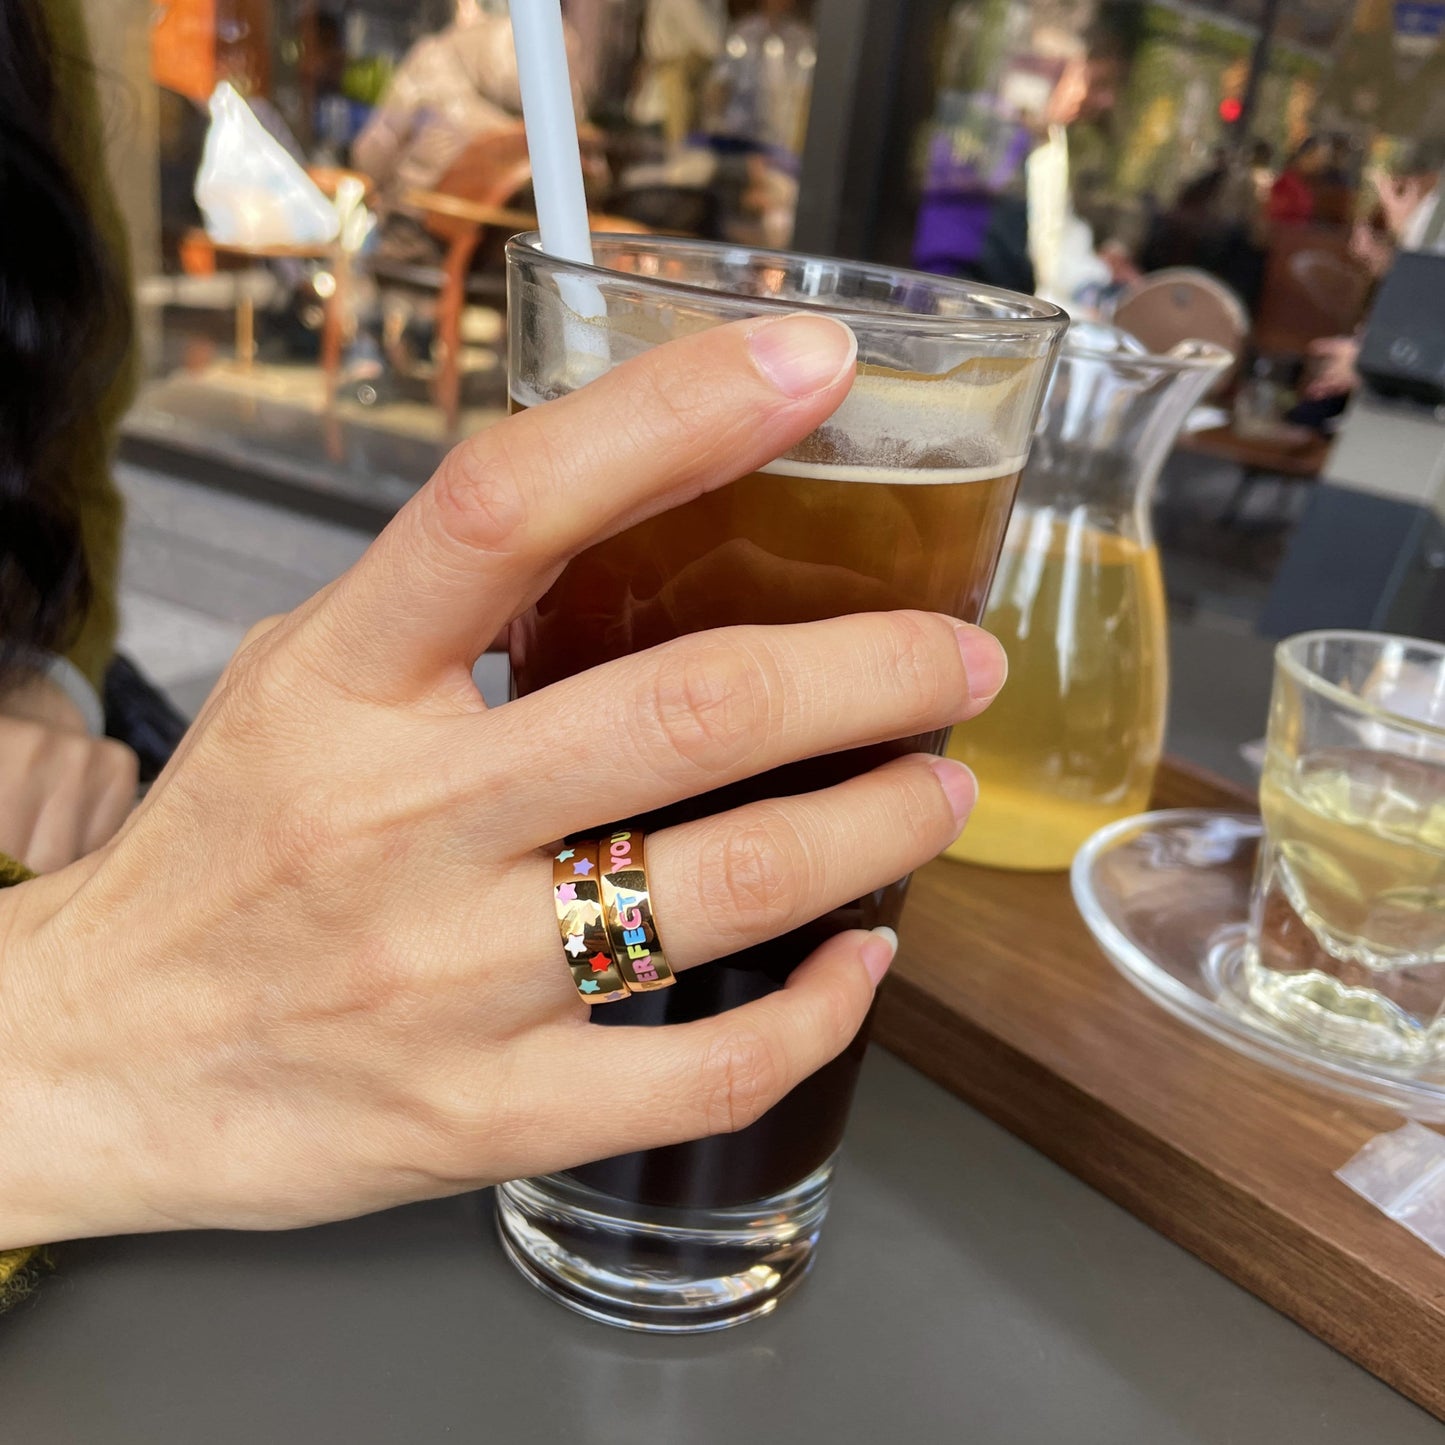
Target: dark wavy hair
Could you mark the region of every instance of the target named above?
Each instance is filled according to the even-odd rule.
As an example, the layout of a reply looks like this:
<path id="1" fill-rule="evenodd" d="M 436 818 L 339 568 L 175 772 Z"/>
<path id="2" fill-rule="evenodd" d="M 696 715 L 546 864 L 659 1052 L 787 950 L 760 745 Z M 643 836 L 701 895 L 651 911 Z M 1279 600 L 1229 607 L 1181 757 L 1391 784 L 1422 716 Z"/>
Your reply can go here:
<path id="1" fill-rule="evenodd" d="M 117 264 L 94 225 L 83 191 L 66 163 L 58 137 L 65 119 L 57 79 L 56 57 L 39 0 L 0 0 L 0 367 L 0 681 L 30 649 L 63 650 L 85 612 L 91 594 L 80 523 L 65 455 L 66 427 L 89 408 L 98 405 L 124 356 L 126 327 L 115 320 L 127 306 Z"/>

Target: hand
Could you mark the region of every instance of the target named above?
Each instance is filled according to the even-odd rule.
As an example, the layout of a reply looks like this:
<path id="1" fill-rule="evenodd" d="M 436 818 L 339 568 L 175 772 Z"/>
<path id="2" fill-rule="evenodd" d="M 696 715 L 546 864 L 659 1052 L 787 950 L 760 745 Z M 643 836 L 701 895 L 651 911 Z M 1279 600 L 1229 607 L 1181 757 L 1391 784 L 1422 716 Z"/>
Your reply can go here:
<path id="1" fill-rule="evenodd" d="M 547 843 L 805 756 L 929 730 L 977 713 L 1003 682 L 1003 652 L 984 633 L 932 614 L 870 614 L 789 627 L 741 627 L 672 641 L 488 711 L 469 680 L 472 658 L 590 542 L 775 458 L 836 408 L 855 370 L 849 333 L 817 317 L 737 322 L 647 353 L 573 395 L 507 420 L 460 446 L 353 569 L 240 652 L 165 773 L 112 844 L 64 871 L 0 894 L 4 971 L 0 1005 L 0 1246 L 126 1229 L 295 1226 L 743 1126 L 844 1047 L 862 1023 L 892 948 L 882 936 L 850 931 L 825 944 L 777 993 L 716 1018 L 655 1029 L 590 1028 L 558 946 Z M 946 760 L 910 756 L 818 795 L 779 799 L 653 834 L 647 855 L 670 958 L 685 969 L 776 935 L 913 869 L 956 836 L 974 796 L 970 774 Z"/>
<path id="2" fill-rule="evenodd" d="M 1415 211 L 1428 195 L 1435 183 L 1433 177 L 1413 175 L 1394 177 L 1381 169 L 1372 169 L 1368 176 L 1375 185 L 1379 205 L 1391 234 L 1398 243 Z"/>
<path id="3" fill-rule="evenodd" d="M 1375 278 L 1381 278 L 1394 263 L 1396 247 L 1390 240 L 1365 222 L 1357 222 L 1352 228 L 1348 253 Z"/>
<path id="4" fill-rule="evenodd" d="M 107 842 L 121 825 L 135 800 L 138 766 L 135 754 L 121 743 L 88 735 L 83 717 L 62 689 L 43 676 L 14 687 L 0 702 L 0 850 L 39 873 L 62 867 Z"/>
<path id="5" fill-rule="evenodd" d="M 1319 400 L 1351 393 L 1360 385 L 1360 378 L 1356 367 L 1360 344 L 1352 337 L 1319 338 L 1308 347 L 1311 360 L 1311 373 L 1303 388 L 1303 394 L 1307 399 Z"/>

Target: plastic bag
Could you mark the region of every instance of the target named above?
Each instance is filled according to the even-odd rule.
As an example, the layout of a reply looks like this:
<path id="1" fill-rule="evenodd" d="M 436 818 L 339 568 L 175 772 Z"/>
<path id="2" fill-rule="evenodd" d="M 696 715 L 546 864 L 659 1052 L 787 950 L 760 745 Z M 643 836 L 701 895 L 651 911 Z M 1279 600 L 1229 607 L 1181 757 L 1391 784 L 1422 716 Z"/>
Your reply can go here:
<path id="1" fill-rule="evenodd" d="M 210 100 L 210 124 L 195 185 L 195 197 L 203 215 L 206 233 L 214 241 L 225 244 L 253 246 L 326 244 L 336 239 L 340 224 L 335 208 L 296 161 L 264 127 L 241 96 L 228 82 L 219 83 Z"/>
<path id="2" fill-rule="evenodd" d="M 1372 1138 L 1335 1176 L 1437 1252 L 1445 1255 L 1445 1136 L 1412 1120 L 1397 1130 Z"/>

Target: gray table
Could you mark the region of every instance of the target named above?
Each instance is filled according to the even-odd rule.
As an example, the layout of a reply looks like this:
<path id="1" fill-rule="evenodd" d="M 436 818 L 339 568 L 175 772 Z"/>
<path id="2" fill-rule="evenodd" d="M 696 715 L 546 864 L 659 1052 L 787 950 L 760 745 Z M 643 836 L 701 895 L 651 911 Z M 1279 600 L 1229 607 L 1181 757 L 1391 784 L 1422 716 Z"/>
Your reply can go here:
<path id="1" fill-rule="evenodd" d="M 423 1205 L 328 1228 L 271 1236 L 207 1234 L 130 1238 L 73 1245 L 38 1299 L 0 1325 L 0 1439 L 7 1445 L 406 1445 L 455 1440 L 523 1445 L 813 1445 L 1185 1445 L 1442 1444 L 1445 1428 L 1379 1382 L 889 1056 L 875 1050 L 867 1068 L 818 1271 L 775 1317 L 720 1334 L 676 1341 L 631 1335 L 585 1322 L 545 1300 L 514 1275 L 494 1244 L 488 1195 Z"/>

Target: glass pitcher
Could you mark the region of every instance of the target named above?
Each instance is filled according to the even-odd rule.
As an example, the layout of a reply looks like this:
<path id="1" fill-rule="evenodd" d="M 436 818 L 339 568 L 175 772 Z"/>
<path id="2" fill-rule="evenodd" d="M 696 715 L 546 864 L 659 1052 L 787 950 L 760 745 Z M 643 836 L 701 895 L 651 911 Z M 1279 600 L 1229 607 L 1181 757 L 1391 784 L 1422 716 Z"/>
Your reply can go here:
<path id="1" fill-rule="evenodd" d="M 1067 869 L 1079 845 L 1101 825 L 1146 810 L 1164 737 L 1167 701 L 1167 631 L 1163 581 L 1149 516 L 1155 480 L 1190 410 L 1233 358 L 1218 345 L 1191 341 L 1154 356 L 1132 337 L 1111 326 L 1079 322 L 1068 332 L 1025 472 L 983 621 L 1009 652 L 1009 684 L 985 714 L 954 729 L 949 752 L 975 770 L 980 794 L 967 830 L 946 856 L 1008 869 Z"/>

